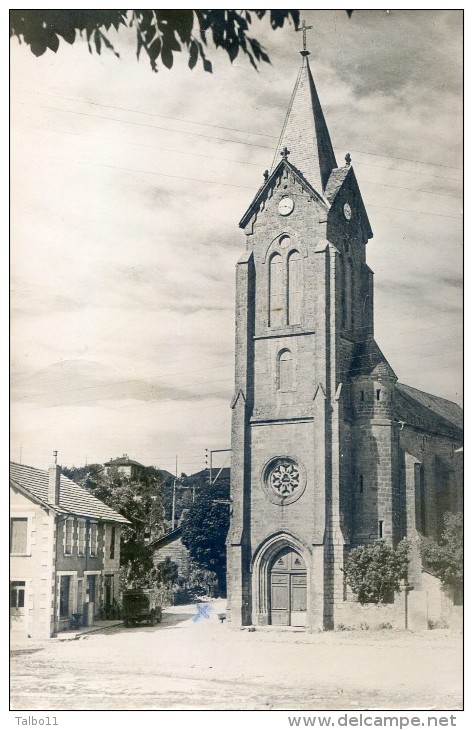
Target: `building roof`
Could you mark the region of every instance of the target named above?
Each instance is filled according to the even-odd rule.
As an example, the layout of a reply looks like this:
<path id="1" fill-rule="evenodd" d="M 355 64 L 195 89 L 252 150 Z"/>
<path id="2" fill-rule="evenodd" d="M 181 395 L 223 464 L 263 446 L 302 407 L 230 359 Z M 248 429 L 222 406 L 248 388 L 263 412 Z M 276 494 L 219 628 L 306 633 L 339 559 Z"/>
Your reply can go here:
<path id="1" fill-rule="evenodd" d="M 62 475 L 60 479 L 60 497 L 58 506 L 52 505 L 48 499 L 48 491 L 49 475 L 48 471 L 28 466 L 10 462 L 10 480 L 13 486 L 19 487 L 22 491 L 30 494 L 33 498 L 54 509 L 58 509 L 76 515 L 106 521 L 130 524 L 127 519 L 92 495 L 88 490 Z"/>
<path id="2" fill-rule="evenodd" d="M 333 169 L 328 180 L 325 190 L 325 195 L 331 204 L 332 203 L 351 169 L 352 169 L 350 165 L 347 165 L 341 168 L 337 168 Z"/>
<path id="3" fill-rule="evenodd" d="M 369 339 L 358 344 L 355 348 L 349 375 L 352 377 L 365 375 L 397 379 L 396 375 L 374 339 Z"/>
<path id="4" fill-rule="evenodd" d="M 413 400 L 424 408 L 428 409 L 430 412 L 448 422 L 457 428 L 463 429 L 463 409 L 457 403 L 429 394 L 407 385 L 400 383 L 396 383 L 396 389 L 404 395 Z"/>
<path id="5" fill-rule="evenodd" d="M 288 147 L 291 162 L 318 193 L 323 193 L 333 169 L 338 167 L 330 137 L 309 65 L 307 55 L 303 55 L 302 64 L 296 82 L 271 169 L 275 169 L 281 159 L 280 155 L 283 148 Z"/>
<path id="6" fill-rule="evenodd" d="M 182 534 L 182 526 L 178 526 L 178 527 L 163 535 L 149 542 L 149 546 L 156 548 L 162 547 L 180 538 Z"/>
<path id="7" fill-rule="evenodd" d="M 127 454 L 122 455 L 124 456 L 112 459 L 104 464 L 104 466 L 129 466 L 133 465 L 141 468 L 145 468 L 143 464 L 140 463 L 129 458 Z"/>

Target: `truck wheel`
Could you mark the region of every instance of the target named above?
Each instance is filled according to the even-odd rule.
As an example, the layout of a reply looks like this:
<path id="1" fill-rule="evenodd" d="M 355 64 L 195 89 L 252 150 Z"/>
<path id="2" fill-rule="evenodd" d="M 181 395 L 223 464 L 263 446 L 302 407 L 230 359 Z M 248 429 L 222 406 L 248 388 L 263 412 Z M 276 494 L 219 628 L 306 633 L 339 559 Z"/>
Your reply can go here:
<path id="1" fill-rule="evenodd" d="M 150 615 L 149 625 L 152 627 L 154 627 L 156 624 L 155 614 L 154 613 Z"/>

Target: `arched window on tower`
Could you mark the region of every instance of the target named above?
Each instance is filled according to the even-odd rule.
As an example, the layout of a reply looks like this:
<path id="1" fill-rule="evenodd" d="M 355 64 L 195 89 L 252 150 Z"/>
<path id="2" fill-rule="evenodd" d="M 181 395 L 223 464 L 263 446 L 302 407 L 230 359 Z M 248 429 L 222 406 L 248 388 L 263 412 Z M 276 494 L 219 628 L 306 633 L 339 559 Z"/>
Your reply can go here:
<path id="1" fill-rule="evenodd" d="M 286 349 L 279 353 L 277 367 L 278 367 L 277 378 L 277 387 L 279 391 L 286 392 L 294 390 L 295 380 L 294 376 L 295 374 L 294 359 L 290 350 Z"/>
<path id="2" fill-rule="evenodd" d="M 288 324 L 301 324 L 302 297 L 302 291 L 303 287 L 302 276 L 302 259 L 299 251 L 292 251 L 288 259 Z"/>
<path id="3" fill-rule="evenodd" d="M 345 325 L 348 329 L 353 327 L 353 268 L 351 262 L 347 260 L 344 274 L 345 286 Z"/>
<path id="4" fill-rule="evenodd" d="M 284 323 L 284 317 L 285 311 L 283 289 L 284 291 L 282 257 L 278 254 L 274 254 L 270 261 L 269 288 L 270 295 L 269 298 L 269 305 L 270 309 L 269 316 L 269 323 L 271 327 L 281 327 Z"/>

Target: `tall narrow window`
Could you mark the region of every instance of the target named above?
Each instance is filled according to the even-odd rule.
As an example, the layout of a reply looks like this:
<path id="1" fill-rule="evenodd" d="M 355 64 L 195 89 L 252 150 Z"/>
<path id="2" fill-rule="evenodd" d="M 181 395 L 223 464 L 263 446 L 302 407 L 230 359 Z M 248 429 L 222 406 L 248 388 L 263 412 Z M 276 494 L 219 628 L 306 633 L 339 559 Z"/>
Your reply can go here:
<path id="1" fill-rule="evenodd" d="M 69 616 L 70 598 L 70 575 L 60 576 L 59 598 L 60 604 L 60 616 L 61 618 Z"/>
<path id="2" fill-rule="evenodd" d="M 302 297 L 302 259 L 299 251 L 293 251 L 290 255 L 288 261 L 288 324 L 301 324 Z"/>
<path id="3" fill-rule="evenodd" d="M 82 614 L 84 601 L 83 588 L 83 584 L 84 582 L 82 578 L 77 580 L 77 612 Z"/>
<path id="4" fill-rule="evenodd" d="M 364 490 L 364 482 L 363 475 L 359 475 L 359 493 L 362 494 L 363 494 Z"/>
<path id="5" fill-rule="evenodd" d="M 379 522 L 379 538 L 383 538 L 384 534 L 384 522 L 385 521 L 381 520 Z"/>
<path id="6" fill-rule="evenodd" d="M 345 278 L 345 326 L 350 329 L 353 325 L 353 271 L 351 262 L 347 260 L 346 265 L 344 280 Z"/>
<path id="7" fill-rule="evenodd" d="M 279 356 L 278 369 L 278 389 L 283 392 L 294 390 L 294 361 L 292 353 L 288 350 L 284 350 Z"/>
<path id="8" fill-rule="evenodd" d="M 82 519 L 78 519 L 78 555 L 85 555 L 86 549 L 86 522 Z"/>
<path id="9" fill-rule="evenodd" d="M 67 518 L 64 524 L 64 532 L 65 536 L 64 547 L 64 554 L 68 555 L 72 555 L 73 539 L 73 528 L 74 522 L 73 518 Z"/>
<path id="10" fill-rule="evenodd" d="M 282 258 L 279 254 L 275 254 L 271 259 L 270 264 L 270 310 L 269 321 L 271 327 L 281 327 L 284 323 L 284 296 L 283 271 Z"/>
<path id="11" fill-rule="evenodd" d="M 110 542 L 109 557 L 110 559 L 114 559 L 115 555 L 115 551 L 116 531 L 116 526 L 112 524 L 110 532 Z"/>
<path id="12" fill-rule="evenodd" d="M 97 556 L 98 538 L 98 525 L 94 522 L 90 522 L 90 541 L 89 545 L 90 551 L 90 556 Z"/>

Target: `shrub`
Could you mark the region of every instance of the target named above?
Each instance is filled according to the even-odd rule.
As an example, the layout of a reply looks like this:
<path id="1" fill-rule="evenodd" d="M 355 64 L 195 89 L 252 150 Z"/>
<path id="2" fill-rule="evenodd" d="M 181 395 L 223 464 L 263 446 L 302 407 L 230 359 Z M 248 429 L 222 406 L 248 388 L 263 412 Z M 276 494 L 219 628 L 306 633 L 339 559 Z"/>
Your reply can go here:
<path id="1" fill-rule="evenodd" d="M 444 629 L 448 628 L 448 623 L 443 619 L 436 620 L 428 619 L 428 629 Z"/>
<path id="2" fill-rule="evenodd" d="M 423 538 L 421 542 L 421 553 L 424 567 L 440 579 L 444 587 L 451 588 L 457 598 L 461 594 L 463 582 L 463 516 L 446 512 L 444 519 L 444 527 L 439 544 L 432 538 Z"/>
<path id="3" fill-rule="evenodd" d="M 347 581 L 358 601 L 363 604 L 370 603 L 386 603 L 391 602 L 395 592 L 399 591 L 401 581 L 407 579 L 409 544 L 404 538 L 396 547 L 392 548 L 383 541 L 376 542 L 375 544 L 358 547 L 351 551 L 348 555 L 344 572 Z"/>

